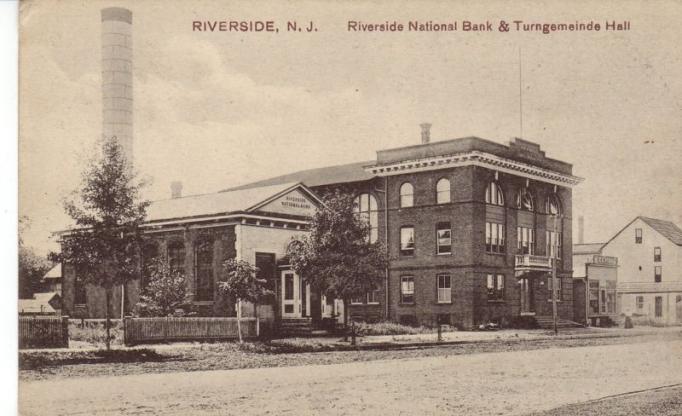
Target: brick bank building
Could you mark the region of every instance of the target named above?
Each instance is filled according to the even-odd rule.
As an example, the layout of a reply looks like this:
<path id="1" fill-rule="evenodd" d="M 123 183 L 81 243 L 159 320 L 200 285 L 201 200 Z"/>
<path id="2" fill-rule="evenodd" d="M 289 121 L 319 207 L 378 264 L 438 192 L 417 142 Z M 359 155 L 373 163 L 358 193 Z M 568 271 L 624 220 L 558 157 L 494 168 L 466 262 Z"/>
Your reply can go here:
<path id="1" fill-rule="evenodd" d="M 303 276 L 296 276 L 285 259 L 287 245 L 295 238 L 306 233 L 309 220 L 324 193 L 339 188 L 356 196 L 356 211 L 371 223 L 371 241 L 386 242 L 389 265 L 383 286 L 347 305 L 351 319 L 368 321 L 389 320 L 410 324 L 433 324 L 440 321 L 466 330 L 491 321 L 507 325 L 522 317 L 535 317 L 539 322 L 552 315 L 551 277 L 552 259 L 556 260 L 558 312 L 561 319 L 573 320 L 571 213 L 571 188 L 581 180 L 572 175 L 572 165 L 547 157 L 537 144 L 516 138 L 508 146 L 475 137 L 430 142 L 428 125 L 422 125 L 422 144 L 377 152 L 377 160 L 298 172 L 210 194 L 180 197 L 154 202 L 148 211 L 140 269 L 142 277 L 115 294 L 110 308 L 120 314 L 122 291 L 126 313 L 132 311 L 148 273 L 150 259 L 164 257 L 173 269 L 184 272 L 192 298 L 191 311 L 200 316 L 234 316 L 234 302 L 219 297 L 215 283 L 223 260 L 236 257 L 256 265 L 276 294 L 255 312 L 253 305 L 244 305 L 244 315 L 254 314 L 276 325 L 281 319 L 307 319 L 315 323 L 328 319 L 342 320 L 342 304 L 310 289 Z M 63 298 L 66 312 L 72 316 L 104 317 L 104 293 L 98 288 L 79 285 L 74 268 L 64 265 Z"/>

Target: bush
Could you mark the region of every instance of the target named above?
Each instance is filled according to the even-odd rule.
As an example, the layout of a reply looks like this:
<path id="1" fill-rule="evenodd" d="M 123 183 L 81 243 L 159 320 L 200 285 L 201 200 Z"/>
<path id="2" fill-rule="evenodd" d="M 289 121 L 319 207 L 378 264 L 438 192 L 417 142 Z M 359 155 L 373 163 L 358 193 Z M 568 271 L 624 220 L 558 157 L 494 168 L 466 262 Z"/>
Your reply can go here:
<path id="1" fill-rule="evenodd" d="M 124 350 L 112 349 L 114 350 L 82 351 L 35 352 L 20 352 L 19 357 L 19 370 L 37 370 L 48 367 L 56 366 L 83 364 L 116 363 L 126 363 L 158 361 L 164 360 L 164 357 L 153 350 L 149 349 L 140 349 Z"/>
<path id="2" fill-rule="evenodd" d="M 105 323 L 99 320 L 95 321 L 84 320 L 75 322 L 71 321 L 69 324 L 69 339 L 73 341 L 81 341 L 90 343 L 96 345 L 106 343 L 106 332 Z M 123 330 L 120 320 L 112 320 L 111 324 L 110 332 L 112 344 L 123 344 Z"/>
<path id="3" fill-rule="evenodd" d="M 393 322 L 380 322 L 378 323 L 360 323 L 356 324 L 356 328 L 357 332 L 363 335 L 404 335 L 419 334 L 434 333 L 434 329 L 423 327 L 425 326 L 409 326 L 400 324 Z"/>

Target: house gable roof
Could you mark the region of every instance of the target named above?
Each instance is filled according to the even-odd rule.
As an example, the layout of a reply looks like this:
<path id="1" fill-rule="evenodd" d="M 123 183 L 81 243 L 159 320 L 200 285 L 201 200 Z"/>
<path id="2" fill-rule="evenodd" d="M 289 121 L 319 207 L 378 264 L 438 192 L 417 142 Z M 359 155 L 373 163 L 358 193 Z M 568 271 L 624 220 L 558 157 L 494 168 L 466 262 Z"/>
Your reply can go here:
<path id="1" fill-rule="evenodd" d="M 668 221 L 641 216 L 637 216 L 627 224 L 603 245 L 607 245 L 616 238 L 632 224 L 639 219 L 663 236 L 670 240 L 672 242 L 677 245 L 682 246 L 682 230 L 673 223 Z"/>
<path id="2" fill-rule="evenodd" d="M 588 254 L 599 254 L 605 243 L 587 243 L 583 244 L 573 244 L 573 255 Z"/>

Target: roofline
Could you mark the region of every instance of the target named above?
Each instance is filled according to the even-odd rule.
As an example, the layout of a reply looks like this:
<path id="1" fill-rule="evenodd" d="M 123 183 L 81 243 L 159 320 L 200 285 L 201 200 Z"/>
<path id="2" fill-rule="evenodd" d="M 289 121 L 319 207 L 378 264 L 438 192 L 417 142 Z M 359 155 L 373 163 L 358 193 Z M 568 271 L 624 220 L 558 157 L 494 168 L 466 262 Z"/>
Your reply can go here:
<path id="1" fill-rule="evenodd" d="M 245 210 L 247 212 L 251 212 L 263 206 L 268 204 L 273 201 L 285 194 L 297 188 L 301 188 L 320 205 L 324 206 L 323 201 L 316 195 L 306 186 L 301 182 L 297 182 L 291 186 L 266 199 L 266 200 L 260 202 Z"/>
<path id="2" fill-rule="evenodd" d="M 660 235 L 674 244 L 680 247 L 680 245 L 676 243 L 646 222 L 645 218 L 660 221 L 666 221 L 664 220 L 660 220 L 650 217 L 646 217 L 642 215 L 638 215 L 626 225 L 602 246 L 602 248 L 607 245 L 617 237 L 626 229 L 633 223 L 638 219 L 645 223 L 649 228 L 653 230 Z M 669 222 L 673 223 L 670 220 Z"/>

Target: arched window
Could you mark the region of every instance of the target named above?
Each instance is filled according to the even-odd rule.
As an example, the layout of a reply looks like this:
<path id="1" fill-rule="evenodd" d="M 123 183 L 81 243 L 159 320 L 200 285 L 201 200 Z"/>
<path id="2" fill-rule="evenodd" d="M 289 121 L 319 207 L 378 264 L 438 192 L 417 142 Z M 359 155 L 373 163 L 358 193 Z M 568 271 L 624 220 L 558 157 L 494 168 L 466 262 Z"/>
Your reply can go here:
<path id="1" fill-rule="evenodd" d="M 194 267 L 196 287 L 196 300 L 201 301 L 209 301 L 213 300 L 214 288 L 213 263 L 213 245 L 211 241 L 201 239 L 195 243 L 194 250 Z"/>
<path id="2" fill-rule="evenodd" d="M 173 241 L 168 244 L 167 251 L 167 255 L 169 268 L 171 273 L 177 273 L 184 276 L 185 274 L 185 249 L 184 242 L 180 241 Z"/>
<path id="3" fill-rule="evenodd" d="M 152 275 L 155 261 L 158 259 L 158 245 L 154 242 L 148 242 L 143 246 L 142 253 L 142 274 L 140 283 L 140 287 L 142 288 L 146 287 L 150 280 Z"/>
<path id="4" fill-rule="evenodd" d="M 561 210 L 561 205 L 559 199 L 556 194 L 550 194 L 547 199 L 545 210 L 547 214 L 554 215 L 561 215 L 562 211 Z"/>
<path id="5" fill-rule="evenodd" d="M 400 208 L 413 207 L 413 186 L 408 182 L 401 184 L 400 191 Z"/>
<path id="6" fill-rule="evenodd" d="M 486 203 L 500 206 L 504 206 L 504 197 L 503 192 L 501 188 L 498 183 L 493 181 L 489 183 L 486 189 L 486 195 L 485 197 Z"/>
<path id="7" fill-rule="evenodd" d="M 368 193 L 359 194 L 355 199 L 353 208 L 355 213 L 359 214 L 360 218 L 367 222 L 370 227 L 369 241 L 372 243 L 376 242 L 378 238 L 378 207 L 376 198 L 372 195 Z"/>
<path id="8" fill-rule="evenodd" d="M 450 191 L 450 181 L 446 178 L 441 178 L 436 185 L 436 200 L 437 204 L 442 204 L 451 202 Z"/>
<path id="9" fill-rule="evenodd" d="M 530 211 L 534 211 L 534 207 L 533 198 L 531 194 L 527 188 L 522 187 L 517 195 L 517 208 L 523 210 Z"/>

